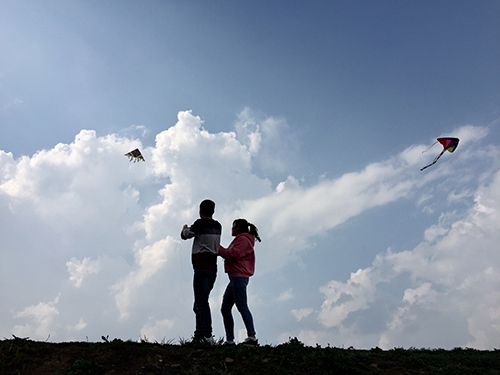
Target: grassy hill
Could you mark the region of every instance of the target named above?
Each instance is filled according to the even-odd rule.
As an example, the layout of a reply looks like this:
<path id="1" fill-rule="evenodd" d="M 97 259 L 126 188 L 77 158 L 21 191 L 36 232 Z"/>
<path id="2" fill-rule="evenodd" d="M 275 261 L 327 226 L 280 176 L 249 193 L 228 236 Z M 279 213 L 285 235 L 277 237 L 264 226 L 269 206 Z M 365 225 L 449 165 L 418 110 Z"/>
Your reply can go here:
<path id="1" fill-rule="evenodd" d="M 145 375 L 152 374 L 164 375 L 185 374 L 196 375 L 213 374 L 256 375 L 279 374 L 382 374 L 387 375 L 406 374 L 442 374 L 487 375 L 500 374 L 500 350 L 484 351 L 457 348 L 452 350 L 434 349 L 394 349 L 385 351 L 378 348 L 367 350 L 345 349 L 329 347 L 308 347 L 295 338 L 281 345 L 252 347 L 239 346 L 227 347 L 217 343 L 212 345 L 183 342 L 179 344 L 165 343 L 153 343 L 103 339 L 101 343 L 79 342 L 57 343 L 39 342 L 15 337 L 0 341 L 0 375 L 35 374 L 46 375 L 121 374 Z"/>

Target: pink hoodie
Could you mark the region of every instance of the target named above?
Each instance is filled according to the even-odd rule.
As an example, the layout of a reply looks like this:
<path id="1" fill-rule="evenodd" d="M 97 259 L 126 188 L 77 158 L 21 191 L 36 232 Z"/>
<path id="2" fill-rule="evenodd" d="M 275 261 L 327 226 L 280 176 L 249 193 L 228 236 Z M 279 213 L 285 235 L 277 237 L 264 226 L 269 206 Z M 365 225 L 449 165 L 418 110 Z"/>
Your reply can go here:
<path id="1" fill-rule="evenodd" d="M 225 260 L 224 266 L 225 268 L 225 272 L 230 276 L 244 277 L 248 278 L 254 274 L 255 264 L 255 255 L 254 250 L 255 236 L 248 233 L 241 233 L 236 236 L 227 249 L 221 246 L 219 248 L 219 253 Z"/>

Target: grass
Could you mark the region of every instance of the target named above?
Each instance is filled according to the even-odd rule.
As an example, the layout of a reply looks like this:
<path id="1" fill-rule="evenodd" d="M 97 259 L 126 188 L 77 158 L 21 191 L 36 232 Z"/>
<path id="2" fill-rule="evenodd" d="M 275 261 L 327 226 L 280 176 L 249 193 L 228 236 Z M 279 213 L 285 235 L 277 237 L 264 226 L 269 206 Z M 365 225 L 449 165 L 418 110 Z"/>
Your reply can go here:
<path id="1" fill-rule="evenodd" d="M 172 340 L 152 343 L 143 337 L 139 342 L 116 339 L 111 340 L 103 335 L 103 342 L 95 343 L 85 342 L 54 343 L 33 341 L 16 337 L 0 341 L 0 375 L 37 374 L 43 375 L 124 374 L 145 375 L 162 374 L 196 375 L 227 374 L 256 375 L 279 374 L 382 374 L 392 375 L 407 374 L 500 375 L 500 350 L 486 351 L 458 348 L 451 350 L 437 349 L 395 348 L 391 350 L 383 350 L 376 348 L 369 350 L 346 349 L 320 346 L 313 347 L 305 345 L 295 338 L 291 338 L 288 342 L 275 346 L 268 345 L 256 347 L 237 346 L 225 347 L 220 341 L 213 345 L 195 343 L 182 339 L 175 345 Z"/>

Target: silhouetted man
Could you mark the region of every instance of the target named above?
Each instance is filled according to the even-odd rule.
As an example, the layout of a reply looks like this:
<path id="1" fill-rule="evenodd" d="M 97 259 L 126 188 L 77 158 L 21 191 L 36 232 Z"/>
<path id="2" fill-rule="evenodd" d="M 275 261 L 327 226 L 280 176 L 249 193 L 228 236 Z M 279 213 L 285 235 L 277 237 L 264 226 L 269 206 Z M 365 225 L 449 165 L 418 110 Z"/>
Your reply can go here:
<path id="1" fill-rule="evenodd" d="M 193 339 L 197 341 L 205 341 L 209 342 L 212 338 L 212 326 L 211 313 L 209 303 L 209 295 L 214 285 L 217 274 L 217 258 L 219 250 L 222 227 L 220 223 L 212 218 L 215 211 L 215 203 L 210 200 L 203 200 L 200 205 L 200 219 L 198 219 L 189 227 L 184 224 L 181 234 L 181 238 L 185 240 L 194 237 L 192 249 L 192 261 L 194 272 L 193 284 L 194 294 L 194 304 L 193 308 L 196 319 L 196 327 Z"/>

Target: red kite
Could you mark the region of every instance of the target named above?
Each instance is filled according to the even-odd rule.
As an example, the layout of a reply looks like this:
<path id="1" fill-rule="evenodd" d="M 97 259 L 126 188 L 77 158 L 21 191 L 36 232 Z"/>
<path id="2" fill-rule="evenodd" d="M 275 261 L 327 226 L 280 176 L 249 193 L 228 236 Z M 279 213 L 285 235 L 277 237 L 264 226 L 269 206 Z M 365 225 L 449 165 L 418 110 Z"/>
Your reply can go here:
<path id="1" fill-rule="evenodd" d="M 435 164 L 445 151 L 450 151 L 448 152 L 453 153 L 458 145 L 460 139 L 456 138 L 438 138 L 436 142 L 433 145 L 437 143 L 438 142 L 442 144 L 444 148 L 443 149 L 441 153 L 436 157 L 432 163 L 420 169 L 421 171 Z"/>

